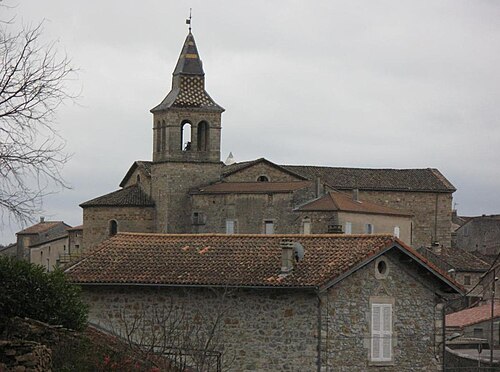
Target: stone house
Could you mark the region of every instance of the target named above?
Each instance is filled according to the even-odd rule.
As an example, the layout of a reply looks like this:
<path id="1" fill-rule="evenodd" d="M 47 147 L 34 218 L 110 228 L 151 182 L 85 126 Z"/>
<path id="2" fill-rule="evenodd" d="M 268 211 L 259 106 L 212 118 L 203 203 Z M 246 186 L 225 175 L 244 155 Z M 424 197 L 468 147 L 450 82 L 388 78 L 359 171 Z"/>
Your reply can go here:
<path id="1" fill-rule="evenodd" d="M 448 247 L 451 243 L 451 206 L 454 187 L 437 169 L 367 169 L 309 166 L 279 165 L 263 158 L 226 165 L 220 159 L 222 113 L 224 109 L 213 100 L 205 89 L 205 75 L 194 38 L 190 31 L 185 41 L 173 74 L 171 90 L 159 105 L 153 108 L 153 161 L 135 161 L 121 182 L 118 190 L 83 203 L 84 248 L 91 248 L 118 231 L 140 232 L 193 233 L 207 232 L 216 233 L 234 232 L 259 234 L 264 233 L 299 233 L 310 226 L 313 233 L 328 233 L 328 227 L 337 225 L 337 231 L 349 231 L 348 220 L 340 222 L 339 217 L 347 217 L 336 211 L 323 210 L 319 221 L 304 214 L 298 208 L 326 196 L 332 191 L 356 192 L 358 200 L 379 205 L 376 224 L 371 222 L 375 217 L 374 213 L 355 212 L 356 224 L 375 227 L 370 231 L 391 232 L 400 225 L 402 217 L 411 215 L 410 234 L 404 220 L 404 241 L 414 246 L 427 246 L 437 242 Z M 382 208 L 389 212 L 383 217 Z"/>
<path id="2" fill-rule="evenodd" d="M 446 315 L 446 333 L 450 335 L 455 333 L 459 333 L 461 337 L 475 338 L 482 339 L 487 339 L 489 343 L 491 339 L 491 326 L 492 322 L 491 311 L 491 302 L 474 307 L 466 309 Z M 500 344 L 500 301 L 495 301 L 493 312 L 493 343 L 497 348 Z"/>
<path id="3" fill-rule="evenodd" d="M 125 321 L 136 321 L 140 315 L 165 303 L 169 304 L 169 310 L 183 308 L 183 319 L 189 324 L 213 318 L 219 319 L 217 331 L 223 341 L 211 352 L 221 352 L 223 367 L 236 371 L 354 371 L 379 371 L 435 370 L 441 370 L 443 350 L 443 296 L 463 291 L 460 285 L 414 250 L 391 235 L 264 235 L 119 233 L 103 243 L 66 271 L 70 280 L 82 286 L 84 299 L 90 306 L 90 322 L 123 335 Z M 223 298 L 220 293 L 230 293 Z"/>
<path id="4" fill-rule="evenodd" d="M 466 222 L 459 227 L 456 231 L 456 246 L 470 252 L 476 252 L 481 255 L 490 256 L 496 256 L 500 251 L 500 215 L 484 215 L 480 216 L 467 218 Z"/>
<path id="5" fill-rule="evenodd" d="M 457 282 L 463 286 L 469 297 L 482 298 L 487 295 L 486 291 L 490 289 L 485 287 L 491 281 L 487 278 L 483 278 L 490 268 L 490 264 L 482 260 L 469 252 L 459 248 L 452 248 L 439 246 L 435 246 L 430 248 L 421 248 L 417 251 L 444 271 L 449 273 Z"/>
<path id="6" fill-rule="evenodd" d="M 41 216 L 40 222 L 16 233 L 17 238 L 16 251 L 17 258 L 27 260 L 32 263 L 43 266 L 47 271 L 51 271 L 56 267 L 69 261 L 80 254 L 82 249 L 83 227 L 81 226 L 72 227 L 62 221 L 47 221 Z"/>

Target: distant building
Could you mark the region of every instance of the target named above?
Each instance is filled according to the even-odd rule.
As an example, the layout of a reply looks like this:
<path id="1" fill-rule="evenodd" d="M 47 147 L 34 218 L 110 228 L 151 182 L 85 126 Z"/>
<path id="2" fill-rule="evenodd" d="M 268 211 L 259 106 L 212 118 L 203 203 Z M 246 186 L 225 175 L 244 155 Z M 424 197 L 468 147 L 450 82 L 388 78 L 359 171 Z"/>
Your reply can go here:
<path id="1" fill-rule="evenodd" d="M 483 216 L 469 217 L 465 223 L 456 230 L 456 246 L 470 252 L 477 252 L 481 255 L 490 256 L 496 256 L 500 251 L 500 215 L 481 215 Z"/>
<path id="2" fill-rule="evenodd" d="M 81 261 L 65 270 L 68 278 L 82 287 L 84 299 L 90 306 L 89 322 L 115 332 L 126 332 L 124 320 L 155 308 L 180 309 L 184 320 L 190 325 L 202 319 L 206 323 L 218 318 L 215 336 L 221 343 L 212 353 L 225 352 L 221 367 L 236 371 L 323 371 L 332 370 L 361 371 L 407 371 L 416 370 L 437 371 L 442 369 L 444 348 L 443 310 L 445 296 L 462 293 L 461 287 L 447 274 L 392 235 L 284 235 L 160 234 L 120 233 L 101 244 Z M 153 324 L 151 332 L 160 329 Z M 189 352 L 180 348 L 175 353 Z"/>
<path id="3" fill-rule="evenodd" d="M 15 243 L 11 243 L 13 244 L 10 244 L 0 248 L 0 255 L 12 257 L 16 257 L 17 255 L 17 244 Z"/>
<path id="4" fill-rule="evenodd" d="M 452 248 L 439 246 L 435 246 L 431 248 L 421 248 L 417 251 L 444 271 L 449 273 L 459 283 L 464 287 L 469 297 L 487 298 L 489 292 L 488 284 L 490 280 L 482 278 L 490 267 L 490 264 L 484 261 L 467 251 L 457 248 Z"/>
<path id="5" fill-rule="evenodd" d="M 400 236 L 408 244 L 418 247 L 438 243 L 445 246 L 451 246 L 451 206 L 454 187 L 437 169 L 370 169 L 293 165 L 279 165 L 262 158 L 250 161 L 234 163 L 232 156 L 228 157 L 227 165 L 220 161 L 222 107 L 212 99 L 205 89 L 205 74 L 193 35 L 189 32 L 173 73 L 171 90 L 159 105 L 153 108 L 153 161 L 135 161 L 119 185 L 121 189 L 82 203 L 84 240 L 84 248 L 91 248 L 118 232 L 209 233 L 289 234 L 310 233 L 392 233 Z M 347 202 L 352 194 L 356 194 L 355 201 Z M 340 207 L 335 203 L 342 200 L 347 203 Z"/>
<path id="6" fill-rule="evenodd" d="M 47 221 L 42 217 L 40 222 L 25 229 L 17 233 L 16 255 L 18 259 L 23 259 L 35 264 L 43 266 L 47 271 L 51 271 L 61 264 L 69 262 L 72 256 L 78 256 L 81 252 L 83 230 L 82 226 L 72 227 L 62 221 Z"/>

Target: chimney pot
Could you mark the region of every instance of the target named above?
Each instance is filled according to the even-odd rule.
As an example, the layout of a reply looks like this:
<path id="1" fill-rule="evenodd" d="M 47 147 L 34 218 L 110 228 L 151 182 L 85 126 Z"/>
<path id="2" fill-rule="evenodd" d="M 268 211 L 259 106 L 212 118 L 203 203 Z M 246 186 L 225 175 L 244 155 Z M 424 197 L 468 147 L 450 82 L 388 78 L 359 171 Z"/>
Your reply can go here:
<path id="1" fill-rule="evenodd" d="M 355 201 L 359 201 L 359 189 L 354 189 L 353 192 L 353 200 Z"/>
<path id="2" fill-rule="evenodd" d="M 294 262 L 294 248 L 293 241 L 285 239 L 284 239 L 280 241 L 281 253 L 281 272 L 284 274 L 291 272 L 293 270 Z"/>
<path id="3" fill-rule="evenodd" d="M 40 223 L 44 223 L 45 222 L 45 218 L 44 217 L 40 217 Z"/>

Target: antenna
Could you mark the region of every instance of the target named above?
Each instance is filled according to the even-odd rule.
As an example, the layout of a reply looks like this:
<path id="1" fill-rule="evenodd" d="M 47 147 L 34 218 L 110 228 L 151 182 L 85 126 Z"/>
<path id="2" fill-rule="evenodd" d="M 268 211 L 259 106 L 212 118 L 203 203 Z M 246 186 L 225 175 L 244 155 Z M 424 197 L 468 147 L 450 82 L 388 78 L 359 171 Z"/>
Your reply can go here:
<path id="1" fill-rule="evenodd" d="M 190 18 L 186 19 L 186 24 L 190 25 L 189 26 L 188 28 L 190 33 L 191 33 L 191 28 L 192 12 L 192 8 L 190 8 L 189 17 Z"/>
<path id="2" fill-rule="evenodd" d="M 298 262 L 302 260 L 305 254 L 305 251 L 303 245 L 298 242 L 294 242 L 293 245 L 294 251 L 294 255 L 296 262 Z"/>

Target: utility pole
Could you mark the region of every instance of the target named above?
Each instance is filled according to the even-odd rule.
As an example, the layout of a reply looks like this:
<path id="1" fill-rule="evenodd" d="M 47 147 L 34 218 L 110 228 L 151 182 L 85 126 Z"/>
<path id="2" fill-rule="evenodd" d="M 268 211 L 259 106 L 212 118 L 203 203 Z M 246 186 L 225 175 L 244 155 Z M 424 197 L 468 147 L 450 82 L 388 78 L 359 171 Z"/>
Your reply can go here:
<path id="1" fill-rule="evenodd" d="M 496 267 L 492 270 L 493 276 L 491 292 L 491 309 L 490 330 L 490 364 L 491 368 L 493 366 L 494 346 L 494 316 L 495 294 L 495 287 L 497 279 L 496 274 Z"/>

